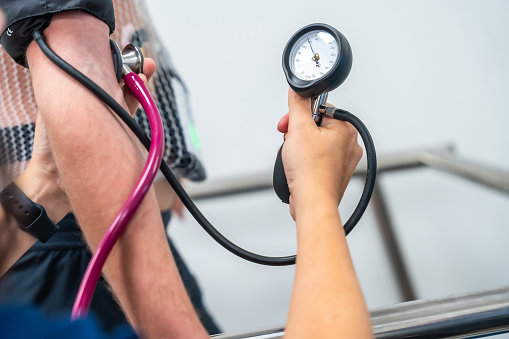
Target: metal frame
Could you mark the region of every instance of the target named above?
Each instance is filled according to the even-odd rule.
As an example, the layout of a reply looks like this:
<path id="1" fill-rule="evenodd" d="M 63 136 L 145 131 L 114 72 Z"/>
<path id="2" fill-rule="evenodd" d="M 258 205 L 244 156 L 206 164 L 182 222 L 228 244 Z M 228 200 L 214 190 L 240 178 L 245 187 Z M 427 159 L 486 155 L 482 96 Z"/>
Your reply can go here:
<path id="1" fill-rule="evenodd" d="M 377 160 L 378 166 L 377 173 L 379 175 L 385 172 L 389 172 L 427 166 L 436 169 L 464 178 L 477 183 L 500 191 L 509 194 L 509 172 L 497 169 L 469 161 L 465 161 L 453 155 L 453 145 L 445 145 L 447 146 L 416 151 L 402 152 L 396 154 L 390 155 L 379 156 Z M 195 200 L 249 192 L 267 189 L 272 189 L 272 172 L 260 172 L 228 179 L 208 181 L 200 184 L 187 183 L 186 189 L 190 196 Z M 353 176 L 361 176 L 365 175 L 366 169 L 365 162 L 361 161 L 356 170 Z"/>
<path id="2" fill-rule="evenodd" d="M 371 312 L 371 319 L 375 338 L 385 339 L 406 338 L 477 338 L 485 336 L 505 333 L 509 333 L 509 286 L 499 289 L 454 296 L 446 298 L 426 301 L 421 300 L 403 303 L 380 308 Z M 213 336 L 217 339 L 254 339 L 283 338 L 284 328 L 275 328 L 248 333 Z"/>
<path id="3" fill-rule="evenodd" d="M 404 337 L 421 338 L 476 338 L 487 335 L 509 332 L 509 286 L 497 290 L 474 293 L 462 296 L 436 300 L 407 302 L 379 309 L 371 312 L 373 327 L 376 338 L 400 338 Z M 509 172 L 461 159 L 453 155 L 453 147 L 448 145 L 439 148 L 408 152 L 378 157 L 378 178 L 383 173 L 422 167 L 430 167 L 474 182 L 509 195 Z M 381 185 L 376 183 L 371 202 L 387 253 L 397 280 L 403 302 L 417 299 L 385 201 Z M 266 172 L 241 177 L 210 181 L 203 184 L 189 184 L 187 190 L 191 197 L 195 200 L 213 198 L 268 189 L 272 189 L 272 173 Z M 248 333 L 216 336 L 221 339 L 258 338 L 256 339 L 282 338 L 284 333 L 282 328 Z M 366 176 L 365 163 L 361 161 L 353 176 Z"/>

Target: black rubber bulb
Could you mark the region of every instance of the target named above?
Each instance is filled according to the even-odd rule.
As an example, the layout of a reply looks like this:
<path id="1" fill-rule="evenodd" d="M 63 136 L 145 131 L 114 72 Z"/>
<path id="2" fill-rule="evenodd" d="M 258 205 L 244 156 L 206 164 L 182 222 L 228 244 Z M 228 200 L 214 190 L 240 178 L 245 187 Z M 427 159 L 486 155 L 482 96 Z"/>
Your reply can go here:
<path id="1" fill-rule="evenodd" d="M 282 153 L 284 142 L 278 152 L 277 157 L 275 163 L 273 174 L 273 186 L 277 196 L 281 199 L 283 203 L 289 204 L 290 193 L 287 181 L 287 178 L 284 169 L 282 158 Z M 317 126 L 321 126 L 321 117 L 315 117 L 315 122 Z M 318 98 L 316 97 L 313 99 L 315 100 Z M 314 107 L 314 104 L 311 106 Z"/>
<path id="2" fill-rule="evenodd" d="M 284 142 L 278 152 L 277 157 L 275 163 L 273 174 L 273 186 L 276 194 L 284 203 L 289 204 L 290 193 L 284 168 L 282 158 L 282 153 Z M 321 122 L 322 118 L 320 117 L 315 117 L 315 122 L 317 126 L 321 126 Z M 316 96 L 313 100 L 317 100 Z M 312 106 L 314 108 L 314 102 Z"/>
<path id="3" fill-rule="evenodd" d="M 283 144 L 279 150 L 275 163 L 273 174 L 273 186 L 275 191 L 277 195 L 284 203 L 289 204 L 290 193 L 285 173 L 282 158 Z"/>

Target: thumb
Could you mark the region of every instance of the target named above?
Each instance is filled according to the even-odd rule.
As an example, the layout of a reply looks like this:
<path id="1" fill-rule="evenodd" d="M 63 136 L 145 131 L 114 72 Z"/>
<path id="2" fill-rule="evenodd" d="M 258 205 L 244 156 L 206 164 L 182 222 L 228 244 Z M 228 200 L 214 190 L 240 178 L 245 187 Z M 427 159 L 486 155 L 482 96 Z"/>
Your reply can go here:
<path id="1" fill-rule="evenodd" d="M 298 126 L 304 124 L 314 124 L 314 121 L 312 117 L 311 104 L 312 103 L 311 98 L 305 98 L 301 97 L 297 94 L 290 88 L 288 94 L 289 117 L 289 121 L 288 125 L 290 131 L 292 128 L 292 126 Z"/>
<path id="2" fill-rule="evenodd" d="M 156 67 L 155 61 L 151 58 L 145 58 L 144 65 L 143 69 L 144 67 L 143 73 L 147 78 L 147 80 L 151 80 L 150 79 L 153 75 L 155 73 Z M 144 81 L 146 85 L 148 84 L 146 83 L 148 82 Z"/>

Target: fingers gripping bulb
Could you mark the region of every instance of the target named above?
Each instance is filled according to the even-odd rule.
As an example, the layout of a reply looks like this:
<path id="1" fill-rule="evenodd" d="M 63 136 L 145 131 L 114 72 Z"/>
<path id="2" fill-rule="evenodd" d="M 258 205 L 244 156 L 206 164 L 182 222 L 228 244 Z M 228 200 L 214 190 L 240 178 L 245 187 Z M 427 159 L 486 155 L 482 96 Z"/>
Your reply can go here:
<path id="1" fill-rule="evenodd" d="M 143 73 L 144 55 L 143 50 L 139 47 L 132 44 L 128 44 L 121 52 L 117 44 L 112 40 L 110 40 L 110 46 L 112 53 L 114 68 L 118 83 L 124 75 L 132 71 L 138 74 Z"/>

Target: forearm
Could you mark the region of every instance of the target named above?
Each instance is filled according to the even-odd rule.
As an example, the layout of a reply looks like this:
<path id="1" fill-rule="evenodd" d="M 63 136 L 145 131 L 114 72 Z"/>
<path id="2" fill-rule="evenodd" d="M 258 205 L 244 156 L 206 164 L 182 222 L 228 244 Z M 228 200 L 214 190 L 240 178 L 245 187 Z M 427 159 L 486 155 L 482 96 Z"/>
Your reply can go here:
<path id="1" fill-rule="evenodd" d="M 49 62 L 33 42 L 27 52 L 37 102 L 46 124 L 48 135 L 60 175 L 74 213 L 79 221 L 89 245 L 95 250 L 100 240 L 135 185 L 142 170 L 143 160 L 137 144 L 132 140 L 125 127 L 102 103 L 85 89 Z M 141 329 L 146 337 L 180 336 L 184 337 L 205 335 L 188 299 L 171 256 L 154 195 L 152 191 L 146 197 L 109 257 L 104 270 L 107 278 L 134 326 Z M 49 45 L 68 62 L 83 72 L 126 107 L 121 91 L 115 79 L 108 39 L 108 29 L 101 21 L 87 14 L 75 12 L 64 12 L 53 17 L 51 24 L 44 32 Z"/>
<path id="2" fill-rule="evenodd" d="M 307 205 L 299 209 L 300 213 L 296 221 L 298 244 L 295 280 L 285 338 L 335 338 L 339 337 L 360 338 L 372 338 L 369 314 L 356 276 L 338 211 L 333 202 L 328 206 L 322 202 Z"/>

